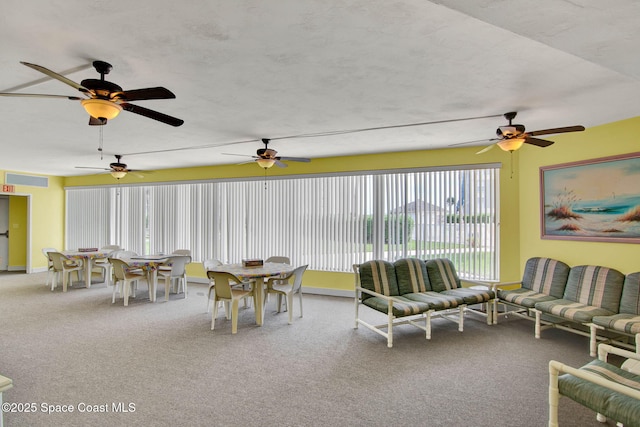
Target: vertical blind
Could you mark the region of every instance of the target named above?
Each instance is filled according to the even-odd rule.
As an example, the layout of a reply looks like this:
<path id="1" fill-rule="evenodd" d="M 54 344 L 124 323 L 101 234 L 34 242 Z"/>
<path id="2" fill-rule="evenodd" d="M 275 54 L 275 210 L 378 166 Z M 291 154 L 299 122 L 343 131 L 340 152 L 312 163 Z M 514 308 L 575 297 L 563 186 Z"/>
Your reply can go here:
<path id="1" fill-rule="evenodd" d="M 275 255 L 289 256 L 295 265 L 308 264 L 310 269 L 329 271 L 350 271 L 353 264 L 372 259 L 394 260 L 405 257 L 433 258 L 444 257 L 452 259 L 462 277 L 490 280 L 498 280 L 499 238 L 499 169 L 492 164 L 483 167 L 408 171 L 389 171 L 354 174 L 234 181 L 220 181 L 90 189 L 67 188 L 67 247 L 117 244 L 140 253 L 169 253 L 176 249 L 191 249 L 194 262 L 214 258 L 226 262 L 238 262 L 246 258 L 265 258 Z"/>

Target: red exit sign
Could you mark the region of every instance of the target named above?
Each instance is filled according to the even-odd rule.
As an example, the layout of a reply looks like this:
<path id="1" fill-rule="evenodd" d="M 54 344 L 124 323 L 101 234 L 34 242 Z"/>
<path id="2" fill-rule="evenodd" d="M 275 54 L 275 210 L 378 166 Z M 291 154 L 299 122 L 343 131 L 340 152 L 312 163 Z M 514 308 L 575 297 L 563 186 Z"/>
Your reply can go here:
<path id="1" fill-rule="evenodd" d="M 2 186 L 2 192 L 7 193 L 13 193 L 15 192 L 15 188 L 14 185 L 10 185 L 4 184 Z"/>

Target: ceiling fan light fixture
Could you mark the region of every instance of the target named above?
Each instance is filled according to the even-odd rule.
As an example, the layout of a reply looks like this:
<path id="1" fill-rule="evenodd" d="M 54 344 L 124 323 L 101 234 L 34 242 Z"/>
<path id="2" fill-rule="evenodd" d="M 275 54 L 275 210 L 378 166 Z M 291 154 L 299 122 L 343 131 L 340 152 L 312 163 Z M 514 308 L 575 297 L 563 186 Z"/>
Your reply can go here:
<path id="1" fill-rule="evenodd" d="M 265 169 L 271 168 L 275 163 L 275 159 L 267 159 L 261 158 L 256 160 L 257 164 L 261 167 Z"/>
<path id="2" fill-rule="evenodd" d="M 513 139 L 508 139 L 497 142 L 497 144 L 502 150 L 507 151 L 515 151 L 521 148 L 525 141 L 525 138 L 511 138 Z"/>
<path id="3" fill-rule="evenodd" d="M 125 177 L 127 173 L 126 171 L 111 171 L 110 173 L 112 177 L 113 177 L 116 179 L 120 179 Z"/>
<path id="4" fill-rule="evenodd" d="M 102 118 L 110 120 L 118 116 L 118 114 L 122 111 L 122 107 L 118 104 L 113 102 L 101 99 L 86 99 L 81 101 L 81 103 L 89 115 L 97 119 Z"/>

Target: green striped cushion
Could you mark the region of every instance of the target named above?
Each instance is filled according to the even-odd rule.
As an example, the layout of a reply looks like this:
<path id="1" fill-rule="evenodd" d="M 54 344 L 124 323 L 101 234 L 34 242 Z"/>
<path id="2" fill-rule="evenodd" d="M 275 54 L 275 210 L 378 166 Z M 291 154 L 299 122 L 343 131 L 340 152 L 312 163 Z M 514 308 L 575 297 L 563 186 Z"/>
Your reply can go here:
<path id="1" fill-rule="evenodd" d="M 587 305 L 570 300 L 562 299 L 558 299 L 556 300 L 536 303 L 535 308 L 543 312 L 574 321 L 580 323 L 585 323 L 590 322 L 594 316 L 609 316 L 615 314 L 615 313 L 602 308 Z"/>
<path id="2" fill-rule="evenodd" d="M 429 304 L 430 307 L 435 310 L 444 310 L 454 308 L 464 303 L 464 298 L 431 291 L 425 292 L 404 294 L 403 297 L 415 301 L 423 302 Z"/>
<path id="3" fill-rule="evenodd" d="M 441 293 L 448 295 L 454 296 L 462 298 L 466 304 L 475 304 L 487 302 L 495 298 L 495 293 L 490 290 L 477 289 L 465 288 L 449 289 Z"/>
<path id="4" fill-rule="evenodd" d="M 398 260 L 394 263 L 400 296 L 408 293 L 425 292 L 431 290 L 431 288 L 427 274 L 426 266 L 424 261 L 416 258 L 407 258 Z"/>
<path id="5" fill-rule="evenodd" d="M 624 332 L 630 334 L 635 334 L 640 333 L 640 315 L 622 314 L 617 314 L 610 316 L 596 316 L 591 320 L 595 324 L 610 329 Z"/>
<path id="6" fill-rule="evenodd" d="M 636 272 L 628 275 L 625 277 L 620 304 L 619 313 L 623 313 L 635 315 L 640 315 L 640 272 Z"/>
<path id="7" fill-rule="evenodd" d="M 413 301 L 403 297 L 399 296 L 393 298 L 393 303 L 392 312 L 394 317 L 401 317 L 419 314 L 429 310 L 430 309 L 429 304 L 423 302 Z M 388 301 L 379 297 L 370 297 L 363 301 L 364 304 L 378 311 L 388 314 Z"/>
<path id="8" fill-rule="evenodd" d="M 640 425 L 640 405 L 637 400 L 569 374 L 565 374 L 558 377 L 559 394 L 569 397 L 573 400 L 613 420 L 623 423 L 627 427 Z M 640 390 L 640 376 L 631 373 L 596 359 L 579 369 L 622 384 Z"/>
<path id="9" fill-rule="evenodd" d="M 548 258 L 535 257 L 529 259 L 526 264 L 522 282 L 522 287 L 542 294 L 550 295 L 556 298 L 562 298 L 568 278 L 570 267 L 563 262 Z"/>
<path id="10" fill-rule="evenodd" d="M 501 300 L 519 305 L 524 307 L 533 308 L 537 302 L 552 301 L 556 299 L 555 297 L 541 293 L 538 293 L 532 290 L 523 288 L 512 290 L 498 290 L 498 296 Z"/>
<path id="11" fill-rule="evenodd" d="M 364 288 L 388 296 L 395 296 L 399 295 L 398 285 L 397 285 L 395 269 L 392 263 L 380 260 L 376 260 L 363 263 L 359 265 L 360 285 Z M 363 292 L 362 297 L 363 301 L 371 296 Z"/>
<path id="12" fill-rule="evenodd" d="M 461 285 L 454 266 L 452 262 L 448 259 L 432 259 L 426 261 L 426 266 L 431 286 L 433 291 L 439 292 L 452 289 L 460 288 Z"/>
<path id="13" fill-rule="evenodd" d="M 623 283 L 625 278 L 623 274 L 614 269 L 598 266 L 584 266 L 576 266 L 571 268 L 563 297 L 564 299 L 580 303 L 585 305 L 599 307 L 609 311 L 613 314 L 618 312 Z"/>

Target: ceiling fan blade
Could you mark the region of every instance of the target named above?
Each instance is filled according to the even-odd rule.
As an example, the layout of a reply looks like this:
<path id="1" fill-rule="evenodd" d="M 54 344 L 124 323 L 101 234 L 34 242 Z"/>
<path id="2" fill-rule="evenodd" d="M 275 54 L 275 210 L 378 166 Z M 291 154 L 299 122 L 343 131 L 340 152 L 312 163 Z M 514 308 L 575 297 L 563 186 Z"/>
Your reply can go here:
<path id="1" fill-rule="evenodd" d="M 553 141 L 545 140 L 537 138 L 527 137 L 524 142 L 533 145 L 540 147 L 546 147 L 551 145 L 555 143 Z"/>
<path id="2" fill-rule="evenodd" d="M 0 96 L 15 97 L 28 97 L 51 98 L 63 98 L 76 101 L 84 99 L 79 97 L 62 95 L 39 94 L 12 93 L 2 92 L 4 93 L 0 93 Z"/>
<path id="3" fill-rule="evenodd" d="M 459 143 L 451 144 L 447 145 L 450 147 L 456 146 L 465 145 L 483 142 L 484 143 L 492 143 L 496 141 L 498 141 L 501 139 L 494 138 L 492 139 L 486 138 L 484 139 L 476 140 L 463 142 Z"/>
<path id="4" fill-rule="evenodd" d="M 488 146 L 477 152 L 476 154 L 482 154 L 490 150 L 496 146 L 496 144 L 492 144 Z"/>
<path id="5" fill-rule="evenodd" d="M 185 121 L 159 112 L 135 105 L 128 103 L 122 103 L 121 106 L 124 110 L 147 117 L 170 125 L 176 127 L 181 126 Z"/>
<path id="6" fill-rule="evenodd" d="M 66 84 L 84 93 L 88 93 L 90 91 L 81 85 L 67 78 L 62 75 L 48 69 L 39 65 L 21 61 L 22 64 L 35 70 L 45 74 Z"/>
<path id="7" fill-rule="evenodd" d="M 307 158 L 291 157 L 282 157 L 280 156 L 275 159 L 280 160 L 289 161 L 302 162 L 310 162 L 311 160 Z"/>
<path id="8" fill-rule="evenodd" d="M 275 165 L 281 168 L 285 168 L 289 166 L 288 165 L 282 162 L 277 159 L 273 159 L 275 160 Z"/>
<path id="9" fill-rule="evenodd" d="M 118 92 L 113 92 L 111 98 L 114 99 L 121 99 L 125 101 L 150 100 L 153 99 L 172 99 L 176 98 L 175 94 L 163 87 L 154 87 L 152 88 L 148 88 Z"/>
<path id="10" fill-rule="evenodd" d="M 527 132 L 527 134 L 531 136 L 544 135 L 563 133 L 583 131 L 585 130 L 585 126 L 577 125 L 575 126 L 571 126 L 558 128 L 554 128 L 542 130 Z"/>
<path id="11" fill-rule="evenodd" d="M 247 157 L 251 157 L 255 159 L 259 159 L 258 158 L 257 156 L 253 156 L 241 154 L 229 153 L 222 153 L 220 154 L 227 155 L 238 156 Z"/>
<path id="12" fill-rule="evenodd" d="M 104 170 L 109 171 L 112 170 L 108 168 L 92 167 L 85 167 L 77 166 L 74 168 L 85 169 L 100 170 Z"/>

